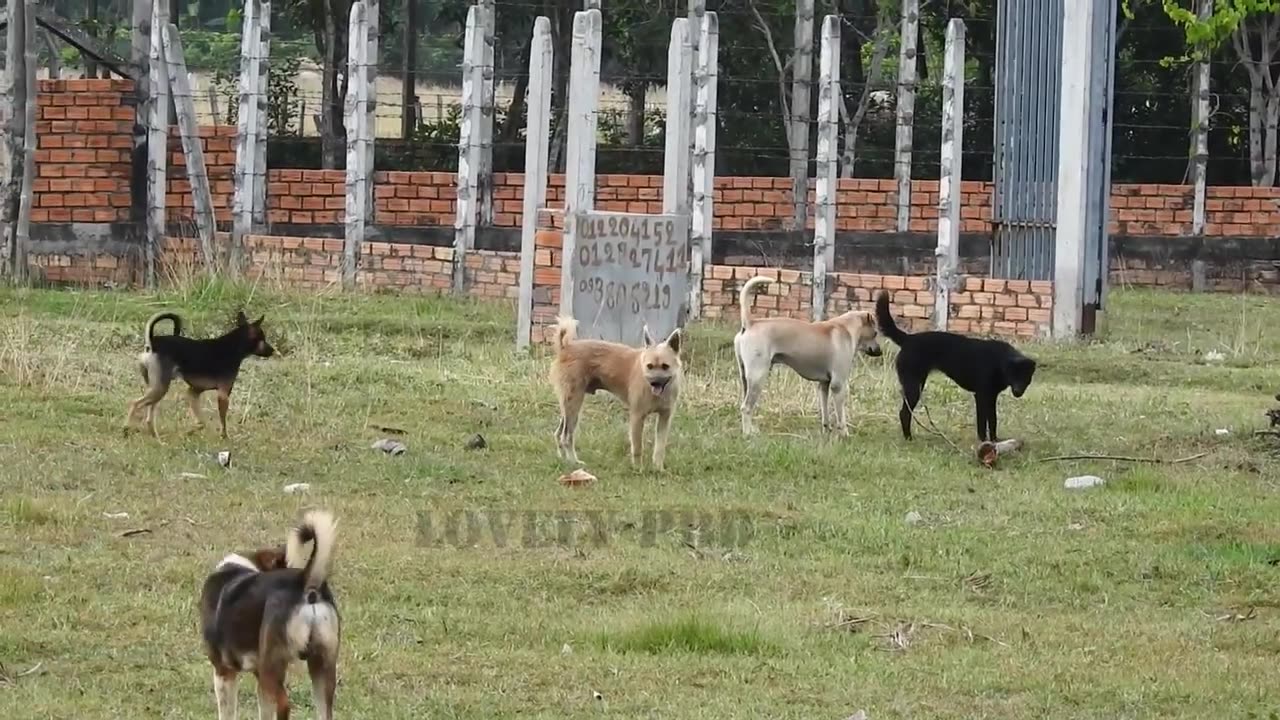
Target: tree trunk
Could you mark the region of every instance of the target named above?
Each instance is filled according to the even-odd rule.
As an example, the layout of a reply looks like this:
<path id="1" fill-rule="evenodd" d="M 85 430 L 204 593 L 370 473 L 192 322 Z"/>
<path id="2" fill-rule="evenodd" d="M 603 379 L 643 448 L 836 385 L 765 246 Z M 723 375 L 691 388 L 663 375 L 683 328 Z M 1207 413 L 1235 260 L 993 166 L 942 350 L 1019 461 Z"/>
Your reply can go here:
<path id="1" fill-rule="evenodd" d="M 1249 156 L 1251 184 L 1256 187 L 1269 187 L 1275 184 L 1276 166 L 1276 135 L 1280 112 L 1276 98 L 1280 91 L 1273 74 L 1272 65 L 1280 38 L 1280 18 L 1271 14 L 1257 13 L 1243 19 L 1231 37 L 1231 42 L 1241 63 L 1249 75 Z"/>
<path id="2" fill-rule="evenodd" d="M 843 96 L 841 100 L 841 116 L 845 129 L 840 159 L 840 178 L 853 178 L 856 160 L 856 147 L 858 131 L 867 111 L 872 93 L 881 76 L 884 61 L 888 53 L 890 36 L 887 15 L 881 14 L 874 32 L 873 47 L 868 69 L 864 74 L 865 80 L 856 109 L 851 116 Z M 854 62 L 856 67 L 860 67 L 861 50 Z"/>
<path id="3" fill-rule="evenodd" d="M 928 46 L 925 35 L 924 23 L 917 24 L 917 82 L 921 84 L 928 84 L 929 80 L 929 66 L 927 58 Z"/>
<path id="4" fill-rule="evenodd" d="M 88 5 L 87 18 L 90 22 L 88 35 L 96 40 L 99 36 L 99 4 L 98 0 L 88 0 Z M 85 76 L 88 78 L 96 78 L 98 75 L 98 64 L 94 59 L 86 55 L 84 58 L 85 62 Z"/>
<path id="5" fill-rule="evenodd" d="M 1249 160 L 1251 184 L 1255 187 L 1265 187 L 1273 184 L 1274 166 L 1269 173 L 1265 162 L 1264 133 L 1266 102 L 1261 77 L 1251 72 L 1250 79 L 1248 136 L 1249 144 Z"/>
<path id="6" fill-rule="evenodd" d="M 628 146 L 637 147 L 644 143 L 645 133 L 645 117 L 646 113 L 645 102 L 648 86 L 645 81 L 634 81 L 627 89 L 628 101 L 627 132 L 626 142 Z"/>
<path id="7" fill-rule="evenodd" d="M 401 106 L 402 116 L 401 131 L 402 139 L 410 139 L 420 120 L 417 114 L 416 72 L 417 62 L 417 50 L 419 31 L 417 13 L 419 0 L 406 0 L 402 42 L 403 46 L 402 85 Z"/>
<path id="8" fill-rule="evenodd" d="M 497 134 L 497 141 L 505 144 L 517 141 L 519 128 L 523 126 L 522 117 L 527 117 L 524 108 L 528 91 L 529 79 L 527 73 L 520 73 L 516 79 L 511 100 L 508 107 L 505 119 Z M 527 41 L 521 54 L 521 67 L 528 67 L 531 53 L 532 43 Z"/>
<path id="9" fill-rule="evenodd" d="M 1259 186 L 1265 186 L 1269 187 L 1275 184 L 1275 180 L 1277 168 L 1277 127 L 1280 123 L 1280 96 L 1274 88 L 1266 97 L 1264 113 L 1265 125 L 1263 132 L 1263 181 Z"/>
<path id="10" fill-rule="evenodd" d="M 559 22 L 553 25 L 553 40 L 555 44 L 553 84 L 553 127 L 549 150 L 549 171 L 555 173 L 564 173 L 565 151 L 567 128 L 567 96 L 571 58 L 573 10 L 569 7 L 560 6 L 557 10 L 557 18 Z"/>
<path id="11" fill-rule="evenodd" d="M 341 116 L 340 104 L 343 96 L 337 95 L 337 67 L 340 61 L 338 46 L 337 22 L 346 21 L 346 17 L 336 18 L 332 4 L 328 4 L 330 12 L 325 13 L 323 33 L 321 43 L 324 60 L 322 64 L 322 92 L 320 116 L 320 128 L 322 152 L 322 168 L 335 170 L 340 149 L 335 128 Z"/>

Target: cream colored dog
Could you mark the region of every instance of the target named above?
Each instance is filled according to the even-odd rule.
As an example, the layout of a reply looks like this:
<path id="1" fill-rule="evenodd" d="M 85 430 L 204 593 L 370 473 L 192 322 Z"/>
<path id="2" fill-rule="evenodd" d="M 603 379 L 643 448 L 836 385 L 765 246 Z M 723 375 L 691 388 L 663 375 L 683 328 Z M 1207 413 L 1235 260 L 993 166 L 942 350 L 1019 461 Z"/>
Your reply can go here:
<path id="1" fill-rule="evenodd" d="M 876 321 L 872 312 L 850 311 L 829 320 L 812 322 L 783 317 L 752 320 L 749 310 L 749 297 L 754 287 L 771 282 L 769 278 L 758 276 L 747 281 L 740 290 L 741 329 L 734 339 L 734 347 L 738 362 L 743 393 L 741 407 L 743 433 L 749 435 L 755 432 L 752 416 L 774 363 L 787 365 L 805 379 L 817 383 L 819 413 L 823 429 L 831 429 L 831 402 L 834 401 L 834 428 L 843 435 L 848 434 L 845 412 L 849 380 L 857 351 L 876 358 L 881 355 Z"/>
<path id="2" fill-rule="evenodd" d="M 640 463 L 644 425 L 650 415 L 658 415 L 652 461 L 656 469 L 663 470 L 671 419 L 676 407 L 682 370 L 680 352 L 682 341 L 681 331 L 677 328 L 662 343 L 655 343 L 646 326 L 643 332 L 645 347 L 641 349 L 606 341 L 577 339 L 577 320 L 561 317 L 554 327 L 556 355 L 550 373 L 550 380 L 557 394 L 561 415 L 556 434 L 560 458 L 579 463 L 574 445 L 576 428 L 585 396 L 603 389 L 620 399 L 628 408 L 630 425 L 630 454 L 633 465 Z"/>

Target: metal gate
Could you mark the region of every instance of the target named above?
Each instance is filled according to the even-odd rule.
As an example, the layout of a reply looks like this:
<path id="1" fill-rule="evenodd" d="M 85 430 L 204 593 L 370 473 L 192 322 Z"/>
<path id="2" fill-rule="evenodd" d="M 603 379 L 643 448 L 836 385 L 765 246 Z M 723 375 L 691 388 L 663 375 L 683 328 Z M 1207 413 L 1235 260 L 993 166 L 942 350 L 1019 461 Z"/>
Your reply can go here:
<path id="1" fill-rule="evenodd" d="M 1053 277 L 1056 220 L 1063 11 L 1062 0 L 999 0 L 997 7 L 997 51 L 995 87 L 994 190 L 992 213 L 991 277 L 1043 281 Z"/>
<path id="2" fill-rule="evenodd" d="M 1054 280 L 1058 190 L 1059 134 L 1063 56 L 1063 0 L 999 0 L 997 10 L 997 43 L 993 225 L 991 275 L 1002 279 Z M 1085 57 L 1089 65 L 1088 139 L 1086 149 L 1088 174 L 1083 180 L 1086 196 L 1082 305 L 1080 329 L 1085 334 L 1094 332 L 1096 312 L 1102 309 L 1107 293 L 1108 272 L 1111 151 L 1117 7 L 1112 0 L 1066 0 L 1091 6 L 1092 29 L 1086 38 L 1072 38 L 1071 58 Z"/>

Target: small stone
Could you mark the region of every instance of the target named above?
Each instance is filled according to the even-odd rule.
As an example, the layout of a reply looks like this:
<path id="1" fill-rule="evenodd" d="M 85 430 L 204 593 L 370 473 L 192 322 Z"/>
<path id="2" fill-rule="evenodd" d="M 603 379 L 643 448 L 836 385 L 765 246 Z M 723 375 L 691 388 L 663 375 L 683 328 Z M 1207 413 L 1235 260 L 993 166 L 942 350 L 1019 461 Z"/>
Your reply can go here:
<path id="1" fill-rule="evenodd" d="M 287 494 L 297 494 L 309 491 L 311 487 L 309 483 L 295 483 L 284 486 L 283 491 Z"/>
<path id="2" fill-rule="evenodd" d="M 229 468 L 231 463 L 231 456 L 229 451 L 222 451 L 217 454 L 217 460 L 220 465 L 225 468 Z"/>
<path id="3" fill-rule="evenodd" d="M 922 515 L 916 511 L 909 511 L 905 517 L 905 523 L 912 526 L 920 524 L 923 520 Z"/>
<path id="4" fill-rule="evenodd" d="M 1215 435 L 1220 436 L 1227 436 L 1230 434 L 1230 430 L 1226 428 L 1220 428 L 1215 430 Z"/>
<path id="5" fill-rule="evenodd" d="M 125 512 L 104 512 L 103 515 L 105 518 L 112 519 L 126 519 L 129 517 L 129 513 Z"/>
<path id="6" fill-rule="evenodd" d="M 1100 486 L 1105 484 L 1105 479 L 1091 475 L 1080 476 L 1068 478 L 1064 483 L 1064 487 L 1069 490 L 1084 489 Z"/>
<path id="7" fill-rule="evenodd" d="M 408 448 L 401 442 L 388 438 L 384 438 L 377 441 L 372 444 L 372 449 L 380 450 L 390 455 L 397 456 L 404 454 Z"/>
<path id="8" fill-rule="evenodd" d="M 469 438 L 464 445 L 465 449 L 470 450 L 481 450 L 487 448 L 487 442 L 481 434 L 477 433 Z"/>
<path id="9" fill-rule="evenodd" d="M 572 654 L 572 648 L 569 643 L 562 644 L 561 653 L 564 657 Z"/>

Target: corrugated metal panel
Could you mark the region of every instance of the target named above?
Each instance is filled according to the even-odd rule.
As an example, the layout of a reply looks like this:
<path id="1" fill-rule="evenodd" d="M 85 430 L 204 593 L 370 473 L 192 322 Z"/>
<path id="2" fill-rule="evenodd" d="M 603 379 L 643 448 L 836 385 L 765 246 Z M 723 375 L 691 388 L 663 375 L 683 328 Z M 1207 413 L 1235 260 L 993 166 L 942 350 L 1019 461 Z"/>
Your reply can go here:
<path id="1" fill-rule="evenodd" d="M 1058 153 L 1058 120 L 1061 77 L 1062 39 L 1062 0 L 1000 0 L 997 7 L 997 55 L 995 117 L 995 190 L 993 200 L 993 240 L 991 276 L 1002 278 L 1036 280 L 1051 279 L 1053 271 Z"/>

